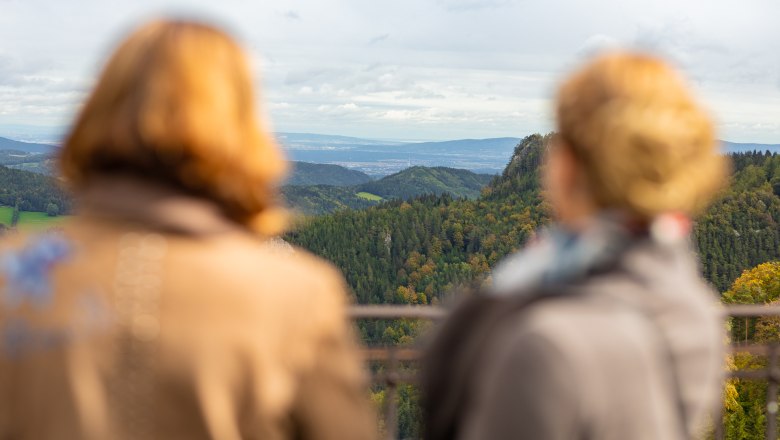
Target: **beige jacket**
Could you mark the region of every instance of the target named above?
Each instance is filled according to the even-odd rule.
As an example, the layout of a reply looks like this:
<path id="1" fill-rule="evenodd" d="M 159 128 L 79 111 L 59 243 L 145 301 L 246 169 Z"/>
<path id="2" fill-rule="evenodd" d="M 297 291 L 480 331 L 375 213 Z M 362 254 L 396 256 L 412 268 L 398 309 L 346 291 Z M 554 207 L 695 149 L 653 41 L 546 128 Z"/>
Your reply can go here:
<path id="1" fill-rule="evenodd" d="M 325 439 L 339 440 L 375 438 L 374 416 L 368 404 L 365 378 L 345 314 L 345 288 L 341 275 L 331 266 L 304 252 L 276 242 L 264 242 L 222 216 L 213 204 L 132 180 L 113 179 L 98 183 L 81 199 L 84 214 L 63 228 L 62 239 L 36 236 L 14 238 L 15 244 L 5 244 L 0 269 L 3 300 L 0 304 L 0 439 Z"/>

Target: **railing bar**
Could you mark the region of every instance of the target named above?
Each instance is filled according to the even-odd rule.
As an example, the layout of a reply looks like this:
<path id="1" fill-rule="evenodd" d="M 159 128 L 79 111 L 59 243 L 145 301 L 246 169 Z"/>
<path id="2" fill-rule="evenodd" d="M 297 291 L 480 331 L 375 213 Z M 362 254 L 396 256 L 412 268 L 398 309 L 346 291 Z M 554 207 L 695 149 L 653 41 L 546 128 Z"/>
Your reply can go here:
<path id="1" fill-rule="evenodd" d="M 444 318 L 447 312 L 443 308 L 436 306 L 380 306 L 368 305 L 366 306 L 353 306 L 348 309 L 348 316 L 352 319 L 379 319 L 383 320 L 400 319 L 427 319 L 434 320 Z"/>
<path id="2" fill-rule="evenodd" d="M 770 372 L 765 369 L 761 369 L 757 370 L 739 370 L 727 372 L 729 377 L 737 379 L 756 380 L 767 380 L 770 376 Z"/>
<path id="3" fill-rule="evenodd" d="M 386 347 L 380 348 L 365 348 L 360 351 L 365 361 L 385 361 L 389 359 L 390 355 L 390 349 Z M 408 348 L 393 348 L 396 359 L 400 361 L 413 361 L 417 360 L 422 356 L 422 352 L 418 349 Z"/>
<path id="4" fill-rule="evenodd" d="M 357 305 L 349 308 L 348 314 L 351 319 L 429 319 L 433 320 L 440 319 L 446 316 L 447 310 L 440 306 L 416 306 L 394 305 Z M 780 307 L 756 304 L 754 305 L 728 305 L 723 307 L 722 314 L 725 317 L 746 317 L 769 316 L 780 316 Z"/>
<path id="5" fill-rule="evenodd" d="M 723 311 L 723 315 L 727 317 L 746 317 L 769 316 L 780 316 L 780 307 L 775 306 L 761 305 L 755 304 L 757 305 L 729 305 L 724 307 Z"/>
<path id="6" fill-rule="evenodd" d="M 756 355 L 768 355 L 768 346 L 761 344 L 752 344 L 750 345 L 735 345 L 731 347 L 731 354 L 740 354 L 744 353 Z"/>
<path id="7" fill-rule="evenodd" d="M 397 384 L 416 384 L 419 382 L 419 378 L 413 374 L 401 374 L 391 377 L 397 380 Z M 389 376 L 385 374 L 377 374 L 371 376 L 372 383 L 386 383 L 391 380 Z"/>

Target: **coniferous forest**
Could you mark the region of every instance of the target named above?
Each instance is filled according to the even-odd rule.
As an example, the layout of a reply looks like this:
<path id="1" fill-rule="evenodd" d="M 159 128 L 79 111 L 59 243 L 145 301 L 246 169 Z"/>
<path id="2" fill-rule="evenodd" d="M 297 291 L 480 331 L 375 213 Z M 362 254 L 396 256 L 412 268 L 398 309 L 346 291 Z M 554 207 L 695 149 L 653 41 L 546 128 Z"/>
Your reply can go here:
<path id="1" fill-rule="evenodd" d="M 519 248 L 550 219 L 550 210 L 541 196 L 538 178 L 547 136 L 535 134 L 527 137 L 518 144 L 511 160 L 502 174 L 494 178 L 476 200 L 457 199 L 445 194 L 440 196 L 421 196 L 407 201 L 395 201 L 357 211 L 345 211 L 309 219 L 286 236 L 287 240 L 331 261 L 343 271 L 358 304 L 435 304 L 456 286 L 489 275 L 490 268 L 503 257 Z M 733 171 L 732 182 L 696 224 L 695 237 L 705 277 L 721 292 L 725 292 L 741 272 L 760 263 L 780 258 L 780 155 L 761 152 L 730 154 Z M 397 342 L 408 335 L 396 328 L 389 334 L 380 328 L 363 335 L 370 341 Z"/>
<path id="2" fill-rule="evenodd" d="M 0 206 L 14 206 L 23 211 L 35 211 L 46 212 L 49 205 L 56 205 L 59 214 L 70 213 L 72 203 L 68 194 L 60 186 L 54 178 L 42 174 L 0 166 Z"/>

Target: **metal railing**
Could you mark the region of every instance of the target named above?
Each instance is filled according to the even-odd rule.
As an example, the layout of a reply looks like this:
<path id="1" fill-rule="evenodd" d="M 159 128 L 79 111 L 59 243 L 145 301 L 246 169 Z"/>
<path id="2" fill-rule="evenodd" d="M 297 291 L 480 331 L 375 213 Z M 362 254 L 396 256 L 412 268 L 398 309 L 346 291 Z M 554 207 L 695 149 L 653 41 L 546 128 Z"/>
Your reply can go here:
<path id="1" fill-rule="evenodd" d="M 384 372 L 372 375 L 373 383 L 385 386 L 385 393 L 383 413 L 386 440 L 398 440 L 398 387 L 402 384 L 416 384 L 418 379 L 416 374 L 404 373 L 399 370 L 402 362 L 419 361 L 421 353 L 418 349 L 400 346 L 364 347 L 363 354 L 366 361 L 384 363 Z M 729 371 L 729 376 L 734 379 L 755 380 L 766 380 L 768 384 L 766 403 L 766 428 L 765 439 L 770 440 L 777 440 L 778 396 L 780 381 L 780 344 L 756 344 L 754 345 L 732 345 L 732 351 L 767 357 L 768 363 L 767 367 L 762 369 Z M 349 317 L 353 320 L 385 320 L 408 319 L 437 320 L 446 317 L 447 312 L 442 308 L 434 306 L 353 306 L 349 311 Z M 724 318 L 747 318 L 780 316 L 780 307 L 757 305 L 728 305 L 723 308 Z M 717 414 L 714 430 L 714 440 L 724 440 L 725 428 L 722 422 L 721 414 Z"/>

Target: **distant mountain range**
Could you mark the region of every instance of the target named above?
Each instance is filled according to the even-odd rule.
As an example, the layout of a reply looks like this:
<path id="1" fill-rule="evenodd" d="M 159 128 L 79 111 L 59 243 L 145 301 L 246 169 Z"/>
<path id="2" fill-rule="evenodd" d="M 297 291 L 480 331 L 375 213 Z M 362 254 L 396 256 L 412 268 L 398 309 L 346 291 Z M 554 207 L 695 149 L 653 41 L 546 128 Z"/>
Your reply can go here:
<path id="1" fill-rule="evenodd" d="M 467 139 L 430 142 L 388 141 L 351 137 L 296 133 L 277 133 L 277 138 L 290 157 L 299 161 L 319 163 L 332 163 L 359 170 L 374 177 L 388 175 L 416 165 L 428 167 L 435 167 L 439 166 L 471 170 L 478 173 L 495 174 L 503 170 L 520 139 L 512 137 L 480 139 Z M 744 152 L 754 150 L 780 152 L 780 144 L 736 143 L 721 140 L 724 153 Z"/>
<path id="2" fill-rule="evenodd" d="M 293 133 L 277 133 L 277 138 L 291 159 L 304 162 L 336 164 L 361 171 L 375 178 L 392 174 L 413 166 L 435 167 L 439 166 L 464 169 L 479 173 L 496 174 L 504 168 L 519 138 L 470 139 L 436 142 L 409 142 L 376 140 L 350 137 Z"/>
<path id="3" fill-rule="evenodd" d="M 400 141 L 379 140 L 336 135 L 328 135 L 308 133 L 279 132 L 275 134 L 276 140 L 289 149 L 306 149 L 310 147 L 317 148 L 321 148 L 324 144 L 332 147 L 339 146 L 343 146 L 394 145 L 403 144 L 406 142 Z"/>
<path id="4" fill-rule="evenodd" d="M 420 195 L 448 193 L 459 198 L 475 199 L 498 171 L 505 168 L 520 138 L 469 139 L 435 142 L 409 142 L 365 139 L 352 137 L 297 133 L 278 133 L 277 137 L 291 157 L 312 157 L 313 161 L 293 161 L 292 171 L 283 188 L 283 194 L 290 206 L 308 215 L 322 214 L 346 208 L 359 209 L 375 205 L 385 200 L 413 198 Z M 18 141 L 0 137 L 0 165 L 50 175 L 55 168 L 54 154 L 58 147 L 53 145 Z M 765 151 L 780 152 L 780 145 L 724 142 L 723 147 L 726 152 Z"/>
<path id="5" fill-rule="evenodd" d="M 2 137 L 0 137 L 0 150 L 13 150 L 18 152 L 31 153 L 50 153 L 55 151 L 57 147 L 48 144 L 44 144 L 25 142 L 18 141 Z"/>
<path id="6" fill-rule="evenodd" d="M 728 153 L 747 152 L 757 151 L 761 152 L 768 151 L 776 153 L 780 153 L 780 144 L 770 144 L 748 143 L 738 143 L 726 141 L 721 141 L 722 146 L 724 151 Z"/>
<path id="7" fill-rule="evenodd" d="M 414 166 L 458 168 L 484 174 L 497 174 L 504 169 L 520 139 L 512 137 L 420 142 L 359 138 L 355 137 L 306 133 L 293 133 L 282 132 L 274 134 L 292 161 L 339 165 L 362 173 L 374 179 L 389 175 Z M 0 137 L 0 150 L 11 150 L 32 155 L 55 152 L 57 147 L 50 144 L 22 142 Z M 728 153 L 758 150 L 780 152 L 780 144 L 738 143 L 722 141 L 724 152 Z M 289 183 L 296 184 L 357 184 L 359 181 L 333 182 L 324 178 L 313 181 L 298 181 L 294 172 Z M 34 164 L 44 158 L 31 156 L 24 161 L 26 168 L 39 172 L 46 172 L 47 167 Z M 14 166 L 21 166 L 16 156 L 12 161 Z M 354 179 L 360 180 L 367 177 L 354 175 Z M 0 164 L 11 164 L 0 158 Z"/>

